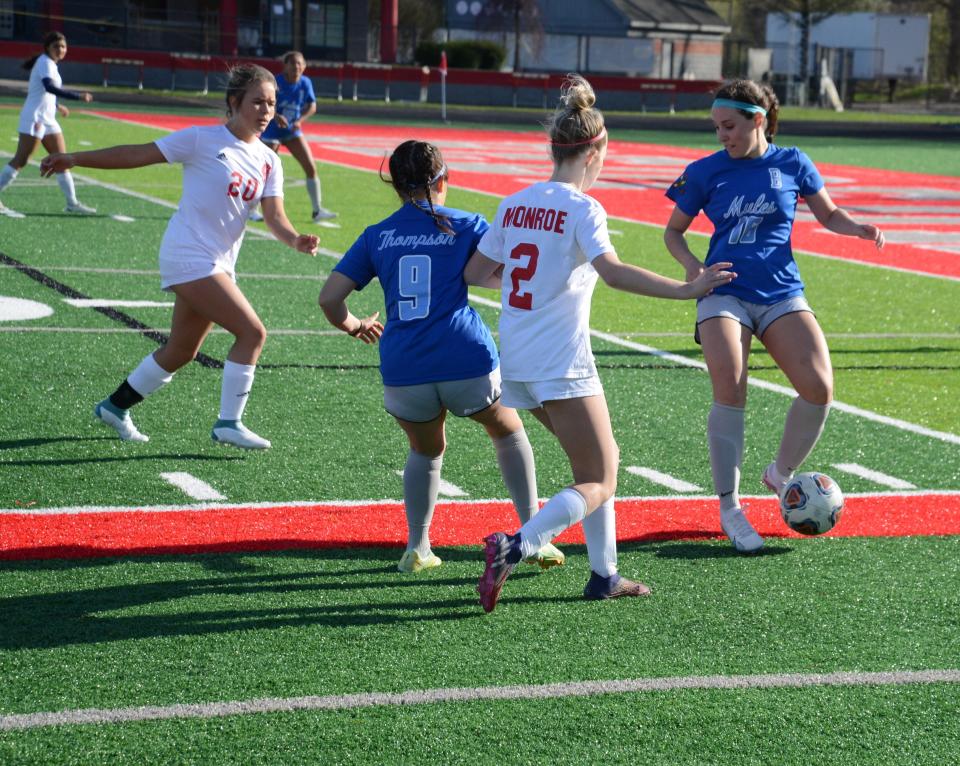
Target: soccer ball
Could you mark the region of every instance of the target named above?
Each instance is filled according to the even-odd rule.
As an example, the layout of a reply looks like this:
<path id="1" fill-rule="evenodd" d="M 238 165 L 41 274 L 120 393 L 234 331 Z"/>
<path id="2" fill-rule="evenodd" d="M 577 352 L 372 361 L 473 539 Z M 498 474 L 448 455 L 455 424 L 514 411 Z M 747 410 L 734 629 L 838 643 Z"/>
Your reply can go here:
<path id="1" fill-rule="evenodd" d="M 819 535 L 832 529 L 839 520 L 844 504 L 843 494 L 835 481 L 825 474 L 813 472 L 796 474 L 786 485 L 781 495 L 780 504 L 781 514 L 785 522 L 792 530 L 805 535 Z"/>

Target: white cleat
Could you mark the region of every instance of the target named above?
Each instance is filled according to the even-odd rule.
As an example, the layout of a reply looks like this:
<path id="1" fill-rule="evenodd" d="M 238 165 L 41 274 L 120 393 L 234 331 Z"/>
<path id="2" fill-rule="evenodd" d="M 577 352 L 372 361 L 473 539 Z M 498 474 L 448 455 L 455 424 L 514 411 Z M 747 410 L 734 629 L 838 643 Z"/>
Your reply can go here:
<path id="1" fill-rule="evenodd" d="M 16 211 L 6 207 L 1 201 L 0 203 L 0 215 L 11 218 L 16 219 L 20 219 L 25 218 L 25 214 Z"/>
<path id="2" fill-rule="evenodd" d="M 772 461 L 765 469 L 762 475 L 762 482 L 768 489 L 776 494 L 778 498 L 782 496 L 784 490 L 792 475 L 783 480 L 779 480 L 779 475 L 776 469 L 776 463 Z"/>
<path id="3" fill-rule="evenodd" d="M 220 444 L 229 445 L 244 449 L 267 449 L 271 447 L 271 442 L 259 436 L 247 428 L 239 421 L 218 420 L 213 427 L 211 434 L 212 440 Z"/>
<path id="4" fill-rule="evenodd" d="M 741 508 L 737 508 L 729 511 L 721 512 L 721 528 L 731 541 L 737 551 L 743 553 L 753 553 L 759 551 L 764 546 L 764 540 L 755 530 L 745 516 Z"/>
<path id="5" fill-rule="evenodd" d="M 122 416 L 118 415 L 108 407 L 107 399 L 95 405 L 94 416 L 101 422 L 115 429 L 122 441 L 149 442 L 149 437 L 137 430 L 130 417 L 129 412 L 124 411 Z"/>
<path id="6" fill-rule="evenodd" d="M 96 214 L 97 210 L 90 206 L 85 205 L 82 203 L 78 202 L 74 204 L 69 204 L 65 207 L 64 212 L 72 214 L 85 215 L 91 215 Z"/>
<path id="7" fill-rule="evenodd" d="M 322 207 L 312 213 L 312 221 L 317 223 L 338 217 L 338 213 L 332 211 Z"/>
<path id="8" fill-rule="evenodd" d="M 262 214 L 259 210 L 255 209 L 250 212 L 248 216 L 248 220 L 255 222 L 261 222 L 265 219 Z"/>

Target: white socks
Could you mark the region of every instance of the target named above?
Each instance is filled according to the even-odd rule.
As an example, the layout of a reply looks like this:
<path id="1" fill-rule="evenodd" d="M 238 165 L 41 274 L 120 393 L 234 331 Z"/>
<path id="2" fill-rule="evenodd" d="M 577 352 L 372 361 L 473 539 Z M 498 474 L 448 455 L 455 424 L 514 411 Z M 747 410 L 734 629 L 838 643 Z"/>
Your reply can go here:
<path id="1" fill-rule="evenodd" d="M 228 360 L 224 364 L 219 419 L 224 420 L 240 420 L 244 411 L 253 382 L 256 366 L 236 363 Z"/>
<path id="2" fill-rule="evenodd" d="M 602 577 L 608 578 L 617 572 L 616 521 L 613 496 L 583 519 L 582 523 L 591 570 Z"/>
<path id="3" fill-rule="evenodd" d="M 744 409 L 720 404 L 714 402 L 708 417 L 707 431 L 712 472 L 715 490 L 719 497 L 721 512 L 740 507 L 739 484 L 744 444 Z"/>
<path id="4" fill-rule="evenodd" d="M 569 527 L 585 518 L 587 511 L 586 501 L 582 495 L 569 486 L 553 496 L 519 531 L 521 538 L 521 558 L 527 558 L 538 552 L 540 548 Z"/>
<path id="5" fill-rule="evenodd" d="M 69 170 L 56 174 L 57 181 L 66 199 L 68 205 L 77 205 L 78 201 L 76 195 L 73 177 Z"/>
<path id="6" fill-rule="evenodd" d="M 12 165 L 6 164 L 0 172 L 0 192 L 6 189 L 18 175 L 18 172 Z"/>
<path id="7" fill-rule="evenodd" d="M 166 371 L 156 362 L 152 353 L 147 355 L 127 378 L 127 383 L 141 396 L 145 398 L 172 380 L 173 373 Z"/>
<path id="8" fill-rule="evenodd" d="M 538 511 L 538 503 L 534 456 L 527 436 L 523 428 L 494 442 L 497 459 L 505 485 L 512 500 L 521 524 L 525 524 Z"/>
<path id="9" fill-rule="evenodd" d="M 306 179 L 306 188 L 312 204 L 312 211 L 315 212 L 321 208 L 321 192 L 319 178 L 317 177 Z"/>
<path id="10" fill-rule="evenodd" d="M 438 494 L 443 456 L 432 458 L 410 449 L 403 473 L 404 502 L 408 531 L 407 550 L 415 550 L 423 559 L 431 550 L 429 530 Z"/>
<path id="11" fill-rule="evenodd" d="M 777 473 L 784 479 L 788 479 L 810 454 L 822 434 L 831 404 L 815 405 L 798 396 L 793 402 L 787 415 L 783 434 L 775 465 Z"/>

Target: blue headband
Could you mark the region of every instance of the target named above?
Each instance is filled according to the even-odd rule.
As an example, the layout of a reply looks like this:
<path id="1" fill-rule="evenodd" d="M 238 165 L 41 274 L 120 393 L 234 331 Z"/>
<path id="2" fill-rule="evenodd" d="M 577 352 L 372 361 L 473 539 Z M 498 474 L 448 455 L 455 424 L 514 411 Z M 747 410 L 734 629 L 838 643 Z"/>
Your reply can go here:
<path id="1" fill-rule="evenodd" d="M 712 107 L 730 108 L 752 113 L 758 113 L 766 116 L 768 111 L 761 106 L 752 103 L 723 98 L 719 98 L 714 100 Z"/>

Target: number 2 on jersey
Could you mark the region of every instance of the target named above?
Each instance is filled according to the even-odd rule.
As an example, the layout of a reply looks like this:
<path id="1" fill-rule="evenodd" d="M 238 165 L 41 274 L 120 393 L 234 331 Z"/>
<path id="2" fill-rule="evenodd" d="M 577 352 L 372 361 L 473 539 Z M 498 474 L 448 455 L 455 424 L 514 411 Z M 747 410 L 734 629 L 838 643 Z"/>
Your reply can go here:
<path id="1" fill-rule="evenodd" d="M 525 266 L 519 266 L 511 270 L 510 275 L 513 288 L 508 297 L 508 304 L 513 307 L 524 310 L 531 310 L 533 301 L 532 293 L 522 291 L 520 283 L 531 279 L 536 271 L 539 254 L 538 248 L 535 244 L 527 243 L 520 243 L 513 248 L 510 253 L 510 258 L 518 260 L 525 256 L 529 258 Z"/>
<path id="2" fill-rule="evenodd" d="M 432 263 L 430 256 L 412 254 L 403 256 L 398 261 L 398 274 L 399 278 L 398 291 L 401 296 L 408 300 L 399 300 L 398 307 L 400 320 L 406 321 L 425 318 L 429 315 L 430 305 L 431 267 Z"/>

